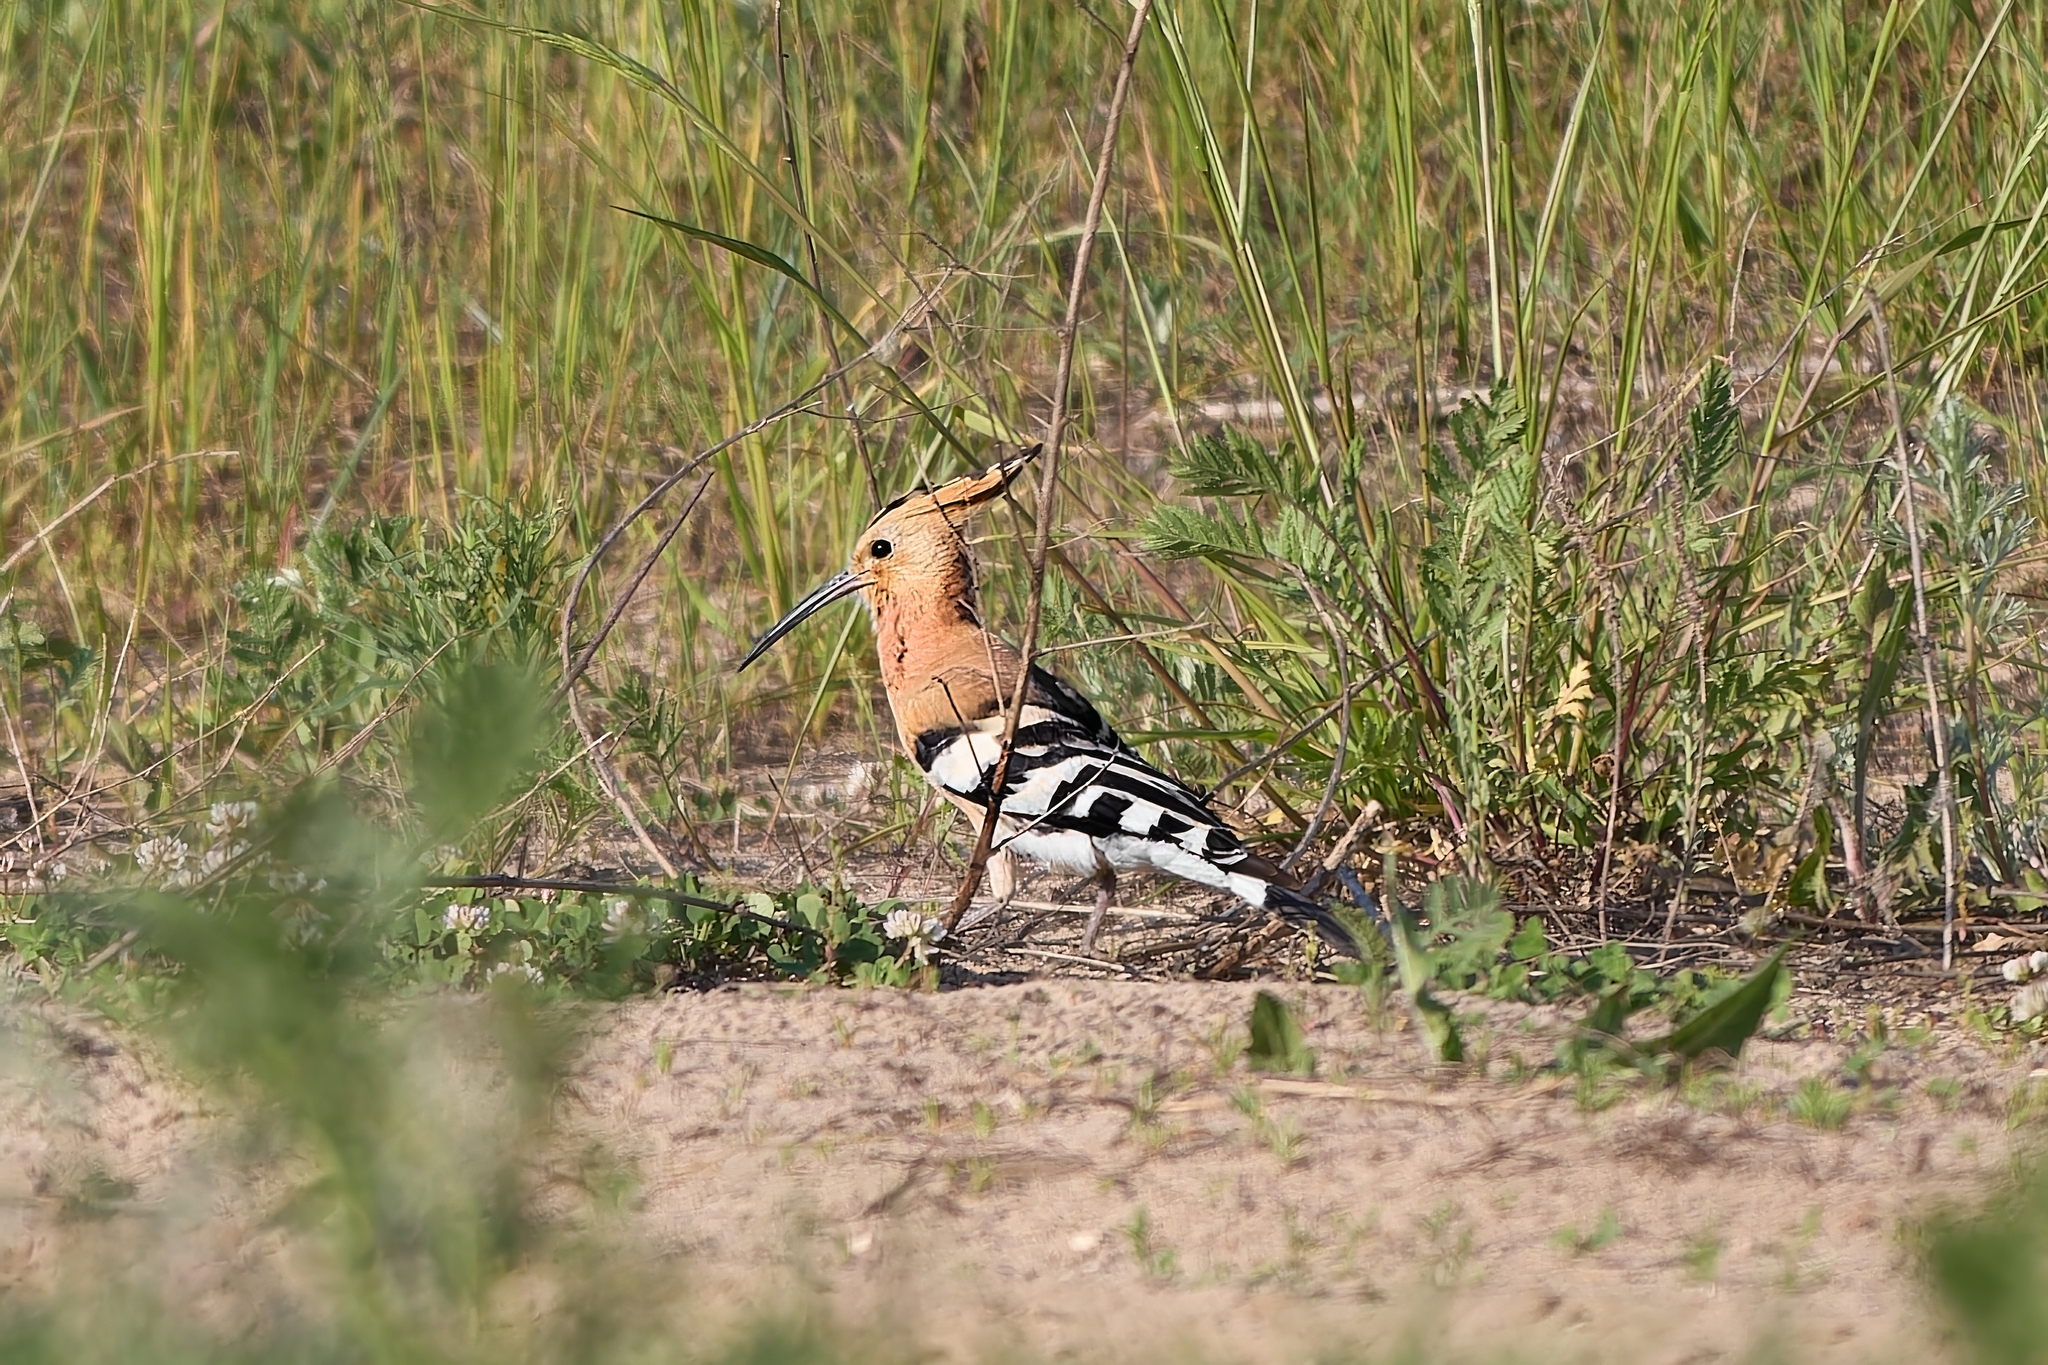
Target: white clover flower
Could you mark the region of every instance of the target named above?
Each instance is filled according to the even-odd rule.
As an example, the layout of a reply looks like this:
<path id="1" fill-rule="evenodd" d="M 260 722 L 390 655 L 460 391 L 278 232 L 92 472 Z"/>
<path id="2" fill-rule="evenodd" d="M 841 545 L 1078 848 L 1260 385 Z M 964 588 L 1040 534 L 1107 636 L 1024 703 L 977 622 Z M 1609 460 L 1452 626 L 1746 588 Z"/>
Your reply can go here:
<path id="1" fill-rule="evenodd" d="M 885 773 L 883 765 L 875 762 L 856 761 L 850 765 L 843 789 L 843 796 L 848 803 L 855 804 L 863 802 L 876 792 L 882 781 Z"/>
<path id="2" fill-rule="evenodd" d="M 489 904 L 467 904 L 451 903 L 446 908 L 442 921 L 445 930 L 474 933 L 482 932 L 489 926 L 491 911 Z"/>
<path id="3" fill-rule="evenodd" d="M 2011 1019 L 2018 1024 L 2048 1014 L 2048 981 L 2036 981 L 2022 987 L 2014 993 L 2010 1007 Z"/>
<path id="4" fill-rule="evenodd" d="M 603 930 L 607 939 L 616 940 L 632 929 L 632 904 L 627 898 L 611 898 L 604 902 Z"/>
<path id="5" fill-rule="evenodd" d="M 907 951 L 919 966 L 926 964 L 931 946 L 945 937 L 944 922 L 934 916 L 925 916 L 912 909 L 905 908 L 893 911 L 883 920 L 883 931 L 888 938 L 904 940 Z"/>
<path id="6" fill-rule="evenodd" d="M 489 968 L 485 974 L 485 981 L 493 981 L 501 977 L 516 974 L 528 983 L 534 985 L 543 984 L 545 979 L 541 971 L 529 963 L 498 963 Z"/>
<path id="7" fill-rule="evenodd" d="M 209 877 L 248 852 L 252 846 L 246 841 L 223 841 L 215 843 L 206 850 L 199 862 L 197 876 L 202 879 Z"/>
<path id="8" fill-rule="evenodd" d="M 133 853 L 137 868 L 145 877 L 160 880 L 167 885 L 182 885 L 186 879 L 185 872 L 190 856 L 190 847 L 183 839 L 176 836 L 161 836 L 146 840 L 135 846 Z"/>
<path id="9" fill-rule="evenodd" d="M 2011 958 L 2002 964 L 2001 973 L 2006 982 L 2017 984 L 2026 982 L 2048 971 L 2048 951 L 2038 951 L 2031 954 Z"/>
<path id="10" fill-rule="evenodd" d="M 207 831 L 210 841 L 219 842 L 236 832 L 254 825 L 259 813 L 259 806 L 252 801 L 214 803 L 210 808 Z"/>

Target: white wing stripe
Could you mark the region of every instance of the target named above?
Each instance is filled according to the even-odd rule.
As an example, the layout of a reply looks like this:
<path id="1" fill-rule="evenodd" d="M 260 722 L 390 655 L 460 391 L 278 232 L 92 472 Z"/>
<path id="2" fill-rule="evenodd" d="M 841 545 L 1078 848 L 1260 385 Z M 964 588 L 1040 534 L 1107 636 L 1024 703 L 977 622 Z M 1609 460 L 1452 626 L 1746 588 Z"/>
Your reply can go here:
<path id="1" fill-rule="evenodd" d="M 1192 792 L 1124 750 L 1105 748 L 1077 735 L 1069 742 L 1019 744 L 1012 759 L 1015 777 L 1002 801 L 1006 844 L 1040 829 L 1074 830 L 1096 840 L 1125 845 L 1113 859 L 1131 866 L 1155 866 L 1189 878 L 1188 866 L 1197 863 L 1211 870 L 1198 880 L 1210 885 L 1248 855 L 1241 842 Z M 971 798 L 985 795 L 1001 754 L 1000 726 L 992 722 L 958 733 L 931 752 L 927 777 L 947 792 Z"/>
<path id="2" fill-rule="evenodd" d="M 959 735 L 938 749 L 927 772 L 930 779 L 944 789 L 961 794 L 971 794 L 984 784 L 985 775 L 993 766 L 1001 752 L 1000 734 L 973 732 Z"/>

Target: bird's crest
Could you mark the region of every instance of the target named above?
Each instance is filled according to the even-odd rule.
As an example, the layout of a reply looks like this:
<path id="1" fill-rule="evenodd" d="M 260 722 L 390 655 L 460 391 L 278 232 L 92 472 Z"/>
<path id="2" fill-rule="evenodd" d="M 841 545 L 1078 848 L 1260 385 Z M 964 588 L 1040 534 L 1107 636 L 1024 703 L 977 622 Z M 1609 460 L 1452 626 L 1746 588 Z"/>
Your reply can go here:
<path id="1" fill-rule="evenodd" d="M 979 473 L 955 479 L 933 491 L 932 499 L 940 507 L 973 507 L 989 501 L 999 495 L 1022 469 L 1041 452 L 1042 444 L 1033 444 L 1013 452 Z"/>
<path id="2" fill-rule="evenodd" d="M 907 492 L 883 508 L 876 522 L 892 514 L 905 515 L 971 509 L 993 500 L 1042 451 L 1042 444 L 1033 444 L 1010 453 L 982 471 L 956 478 L 934 489 Z"/>

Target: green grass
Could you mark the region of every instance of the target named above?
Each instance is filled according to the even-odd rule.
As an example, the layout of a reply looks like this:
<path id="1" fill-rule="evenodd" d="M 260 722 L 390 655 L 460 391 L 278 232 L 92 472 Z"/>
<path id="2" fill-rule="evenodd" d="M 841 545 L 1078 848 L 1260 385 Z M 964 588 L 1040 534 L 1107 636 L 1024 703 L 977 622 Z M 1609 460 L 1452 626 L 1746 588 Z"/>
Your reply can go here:
<path id="1" fill-rule="evenodd" d="M 1790 1103 L 1790 1114 L 1799 1123 L 1826 1131 L 1839 1130 L 1847 1120 L 1853 1107 L 1852 1096 L 1824 1077 L 1809 1077 L 1801 1082 Z"/>
<path id="2" fill-rule="evenodd" d="M 1610 1208 L 1603 1208 L 1594 1227 L 1589 1231 L 1582 1233 L 1575 1224 L 1562 1227 L 1553 1237 L 1553 1244 L 1575 1256 L 1596 1252 L 1617 1241 L 1623 1236 L 1623 1229 L 1616 1213 Z"/>
<path id="3" fill-rule="evenodd" d="M 1589 858 L 1604 888 L 1617 841 L 1660 842 L 1675 862 L 1827 908 L 1899 881 L 1924 895 L 1931 844 L 1911 799 L 1902 833 L 1867 810 L 1874 739 L 1919 715 L 1867 294 L 1877 291 L 1911 422 L 1954 395 L 1971 403 L 1936 434 L 1920 492 L 1966 854 L 2010 886 L 2040 857 L 2040 739 L 2024 678 L 2037 634 L 2020 587 L 2035 562 L 2039 420 L 2022 374 L 2041 323 L 2040 20 L 2016 7 L 1963 22 L 1953 5 L 1579 6 L 1540 12 L 1415 2 L 1365 11 L 1164 5 L 1143 55 L 1083 341 L 1080 440 L 1063 516 L 1078 529 L 1052 586 L 1050 641 L 1148 635 L 1060 659 L 1193 778 L 1234 765 L 1345 694 L 1352 702 L 1272 759 L 1269 793 L 1305 818 L 1336 762 L 1338 814 L 1370 798 L 1447 824 L 1477 864 L 1519 840 Z M 930 297 L 939 311 L 800 412 L 719 456 L 705 501 L 596 675 L 598 713 L 628 731 L 635 802 L 657 826 L 714 817 L 758 718 L 880 731 L 862 625 L 808 632 L 744 685 L 722 670 L 748 636 L 834 564 L 875 501 L 1036 423 L 1091 129 L 1059 111 L 1103 87 L 1115 38 L 1078 12 L 937 5 L 776 11 L 525 5 L 479 15 L 271 0 L 216 18 L 197 6 L 5 8 L 0 191 L 11 211 L 0 337 L 15 382 L 0 403 L 0 513 L 19 558 L 6 589 L 8 748 L 57 790 L 104 781 L 140 811 L 191 798 L 222 756 L 251 781 L 299 772 L 369 724 L 379 697 L 300 723 L 335 694 L 333 644 L 273 696 L 279 658 L 248 672 L 261 723 L 179 752 L 233 715 L 232 642 L 257 609 L 246 588 L 373 516 L 415 516 L 462 538 L 479 508 L 553 509 L 553 553 L 575 560 L 656 472 L 785 401 Z M 1157 516 L 1160 452 L 1207 511 L 1249 518 L 1221 547 Z M 1022 595 L 1011 521 L 987 544 L 994 620 L 1014 621 Z M 1229 398 L 1251 444 L 1204 446 L 1202 404 Z M 638 208 L 741 242 L 776 268 L 613 208 Z M 1442 422 L 1475 389 L 1493 396 L 1451 443 Z M 1145 565 L 1139 547 L 1195 559 L 1181 571 Z"/>

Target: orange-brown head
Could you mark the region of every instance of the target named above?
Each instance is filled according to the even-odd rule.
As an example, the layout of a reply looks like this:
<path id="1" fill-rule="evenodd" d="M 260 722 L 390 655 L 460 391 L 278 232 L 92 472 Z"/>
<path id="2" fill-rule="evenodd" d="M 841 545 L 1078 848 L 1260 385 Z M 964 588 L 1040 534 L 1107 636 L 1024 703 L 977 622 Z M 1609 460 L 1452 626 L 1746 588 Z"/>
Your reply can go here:
<path id="1" fill-rule="evenodd" d="M 996 498 L 1040 448 L 1032 445 L 977 474 L 962 477 L 931 491 L 908 494 L 882 510 L 857 540 L 848 568 L 807 595 L 756 641 L 737 667 L 744 670 L 811 614 L 841 598 L 860 592 L 877 622 L 885 682 L 893 696 L 918 668 L 920 656 L 958 653 L 968 633 L 980 639 L 971 555 L 964 535 L 965 521 L 975 508 Z"/>

